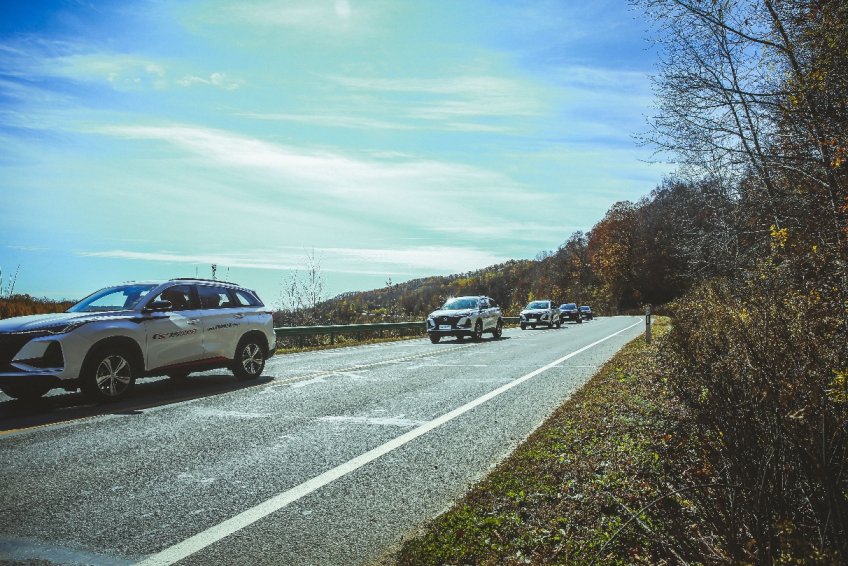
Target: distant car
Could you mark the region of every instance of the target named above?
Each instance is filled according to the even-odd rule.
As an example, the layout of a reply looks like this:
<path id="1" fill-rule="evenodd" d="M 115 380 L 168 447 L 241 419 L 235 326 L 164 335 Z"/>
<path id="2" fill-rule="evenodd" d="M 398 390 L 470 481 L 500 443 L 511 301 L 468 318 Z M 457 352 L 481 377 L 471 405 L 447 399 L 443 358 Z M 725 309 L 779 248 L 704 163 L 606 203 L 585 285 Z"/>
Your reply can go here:
<path id="1" fill-rule="evenodd" d="M 561 318 L 563 321 L 568 320 L 578 323 L 582 323 L 582 318 L 579 309 L 575 303 L 566 303 L 560 305 L 559 309 L 561 314 Z"/>
<path id="2" fill-rule="evenodd" d="M 519 318 L 520 327 L 523 331 L 528 325 L 532 328 L 536 328 L 537 325 L 543 325 L 549 328 L 553 327 L 560 328 L 561 324 L 560 311 L 550 300 L 536 300 L 529 303 L 521 312 Z"/>
<path id="3" fill-rule="evenodd" d="M 462 296 L 448 299 L 441 308 L 429 314 L 426 321 L 428 335 L 432 343 L 438 343 L 442 337 L 453 336 L 460 340 L 467 336 L 476 341 L 480 340 L 484 332 L 490 332 L 494 338 L 501 338 L 503 323 L 501 310 L 494 300 L 486 296 Z"/>
<path id="4" fill-rule="evenodd" d="M 581 316 L 584 320 L 591 320 L 593 319 L 593 315 L 592 311 L 590 307 L 586 305 L 582 306 L 580 306 L 579 309 Z"/>
<path id="5" fill-rule="evenodd" d="M 236 284 L 198 279 L 173 279 L 166 281 L 129 283 L 103 288 L 61 313 L 34 315 L 0 320 L 0 389 L 14 399 L 35 399 L 53 388 L 80 389 L 94 401 L 110 401 L 125 397 L 132 389 L 137 378 L 160 375 L 182 378 L 195 371 L 228 367 L 240 381 L 261 376 L 267 359 L 275 354 L 276 340 L 271 313 L 254 292 Z"/>

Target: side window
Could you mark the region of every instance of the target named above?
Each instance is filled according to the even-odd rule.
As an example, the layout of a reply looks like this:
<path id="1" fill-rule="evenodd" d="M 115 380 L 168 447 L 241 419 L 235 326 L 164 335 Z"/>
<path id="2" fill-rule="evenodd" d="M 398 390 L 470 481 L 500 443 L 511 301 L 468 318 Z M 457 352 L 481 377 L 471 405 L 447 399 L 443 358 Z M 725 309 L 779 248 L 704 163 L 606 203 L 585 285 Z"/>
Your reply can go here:
<path id="1" fill-rule="evenodd" d="M 233 306 L 226 288 L 204 285 L 197 285 L 198 292 L 202 309 L 210 309 L 229 308 Z"/>
<path id="2" fill-rule="evenodd" d="M 249 306 L 258 307 L 263 305 L 254 295 L 243 290 L 232 290 L 233 294 L 235 297 L 237 306 Z"/>
<path id="3" fill-rule="evenodd" d="M 153 300 L 165 300 L 171 302 L 173 311 L 194 310 L 198 308 L 198 304 L 191 285 L 177 285 L 167 288 L 157 297 Z"/>

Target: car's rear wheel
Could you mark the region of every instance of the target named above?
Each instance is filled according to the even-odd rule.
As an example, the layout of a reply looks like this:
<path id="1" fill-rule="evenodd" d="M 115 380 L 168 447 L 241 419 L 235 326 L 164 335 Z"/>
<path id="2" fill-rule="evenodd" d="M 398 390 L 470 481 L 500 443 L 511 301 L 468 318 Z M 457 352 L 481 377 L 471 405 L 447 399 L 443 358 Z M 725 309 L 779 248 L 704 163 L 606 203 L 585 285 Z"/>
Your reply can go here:
<path id="1" fill-rule="evenodd" d="M 243 338 L 239 343 L 232 366 L 232 371 L 238 380 L 246 380 L 255 379 L 259 377 L 264 369 L 265 363 L 265 350 L 264 346 L 258 338 L 249 335 Z"/>
<path id="2" fill-rule="evenodd" d="M 477 320 L 475 324 L 474 330 L 471 337 L 474 342 L 482 340 L 483 329 L 482 320 Z"/>
<path id="3" fill-rule="evenodd" d="M 493 338 L 497 339 L 501 338 L 503 329 L 503 325 L 502 320 L 498 319 L 495 328 L 492 332 Z"/>
<path id="4" fill-rule="evenodd" d="M 532 329 L 535 329 L 536 328 L 536 324 L 532 324 L 530 325 Z"/>
<path id="5" fill-rule="evenodd" d="M 41 397 L 51 389 L 52 386 L 40 384 L 26 383 L 28 384 L 9 384 L 0 386 L 0 390 L 10 397 L 23 401 L 32 401 Z"/>
<path id="6" fill-rule="evenodd" d="M 430 341 L 434 344 L 439 343 L 441 337 L 437 334 L 432 333 L 429 335 Z"/>
<path id="7" fill-rule="evenodd" d="M 90 354 L 81 373 L 80 387 L 83 393 L 93 401 L 102 402 L 116 401 L 128 395 L 134 386 L 135 380 L 135 372 L 133 358 L 127 350 L 118 346 L 113 346 L 99 349 Z"/>

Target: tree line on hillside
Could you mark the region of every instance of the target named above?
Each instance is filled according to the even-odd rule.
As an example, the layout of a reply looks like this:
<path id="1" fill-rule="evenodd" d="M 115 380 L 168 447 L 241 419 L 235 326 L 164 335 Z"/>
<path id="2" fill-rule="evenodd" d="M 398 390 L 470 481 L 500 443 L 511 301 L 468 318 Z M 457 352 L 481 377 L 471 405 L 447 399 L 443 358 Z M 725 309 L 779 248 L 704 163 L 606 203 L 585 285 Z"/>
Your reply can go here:
<path id="1" fill-rule="evenodd" d="M 63 312 L 75 303 L 74 302 L 66 301 L 58 301 L 42 298 L 36 298 L 26 294 L 13 294 L 0 298 L 0 319 L 25 315 Z"/>
<path id="2" fill-rule="evenodd" d="M 572 302 L 591 305 L 596 312 L 606 314 L 641 312 L 645 305 L 663 305 L 679 297 L 705 278 L 730 275 L 749 266 L 763 234 L 755 230 L 745 230 L 736 224 L 740 203 L 726 194 L 715 182 L 669 179 L 639 202 L 617 202 L 588 233 L 574 232 L 557 250 L 542 252 L 533 260 L 514 260 L 466 273 L 417 279 L 368 291 L 346 293 L 325 301 L 293 303 L 303 305 L 299 318 L 289 311 L 288 319 L 310 324 L 326 323 L 343 324 L 373 320 L 411 320 L 423 317 L 443 303 L 447 297 L 474 294 L 485 294 L 495 299 L 507 315 L 514 316 L 533 299 L 549 298 L 557 303 Z"/>

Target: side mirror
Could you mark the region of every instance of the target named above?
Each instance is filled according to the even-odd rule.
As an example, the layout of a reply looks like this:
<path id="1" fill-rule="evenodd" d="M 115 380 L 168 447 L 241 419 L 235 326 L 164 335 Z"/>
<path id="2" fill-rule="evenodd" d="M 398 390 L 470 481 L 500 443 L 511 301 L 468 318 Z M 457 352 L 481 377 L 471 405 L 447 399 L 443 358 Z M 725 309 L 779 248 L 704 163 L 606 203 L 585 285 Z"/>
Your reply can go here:
<path id="1" fill-rule="evenodd" d="M 153 301 L 146 306 L 144 310 L 148 312 L 156 312 L 169 311 L 173 309 L 173 305 L 170 301 L 164 300 L 156 300 L 158 301 Z"/>

